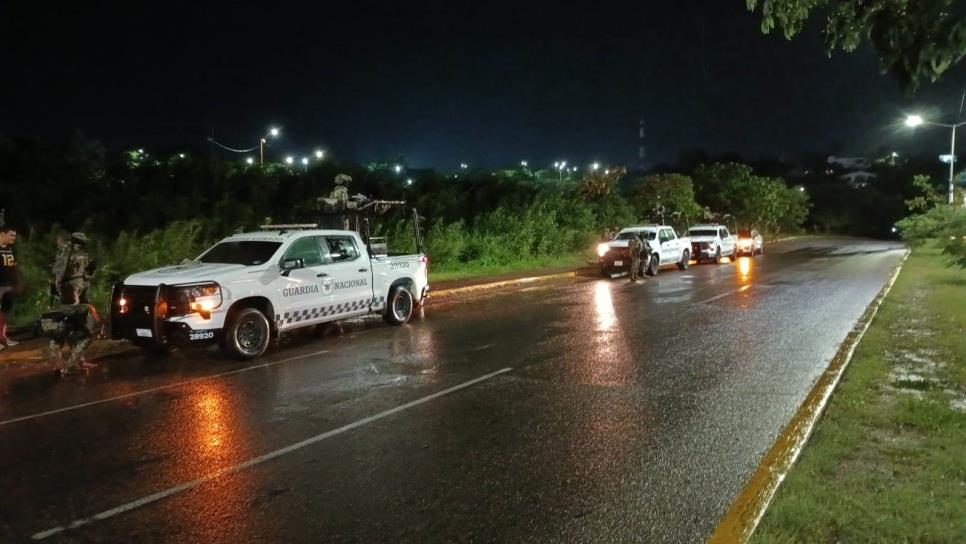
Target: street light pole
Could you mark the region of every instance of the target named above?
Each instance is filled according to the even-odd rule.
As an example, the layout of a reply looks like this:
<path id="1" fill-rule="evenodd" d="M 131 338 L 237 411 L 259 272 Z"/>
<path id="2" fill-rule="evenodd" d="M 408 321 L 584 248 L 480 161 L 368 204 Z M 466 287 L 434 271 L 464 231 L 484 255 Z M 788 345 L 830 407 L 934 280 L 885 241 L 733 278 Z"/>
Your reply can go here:
<path id="1" fill-rule="evenodd" d="M 955 143 L 956 129 L 961 126 L 966 125 L 966 121 L 953 124 L 941 123 L 924 120 L 920 115 L 909 115 L 905 121 L 905 124 L 910 127 L 915 127 L 923 124 L 951 128 L 951 137 L 949 161 L 948 194 L 948 204 L 954 205 L 954 178 L 955 156 Z M 964 198 L 963 206 L 966 207 L 966 198 Z"/>
<path id="2" fill-rule="evenodd" d="M 956 124 L 951 126 L 951 143 L 949 163 L 948 202 L 951 206 L 954 202 L 954 175 L 955 153 L 955 144 L 956 128 L 964 123 Z M 964 207 L 966 207 L 966 199 L 964 199 Z"/>

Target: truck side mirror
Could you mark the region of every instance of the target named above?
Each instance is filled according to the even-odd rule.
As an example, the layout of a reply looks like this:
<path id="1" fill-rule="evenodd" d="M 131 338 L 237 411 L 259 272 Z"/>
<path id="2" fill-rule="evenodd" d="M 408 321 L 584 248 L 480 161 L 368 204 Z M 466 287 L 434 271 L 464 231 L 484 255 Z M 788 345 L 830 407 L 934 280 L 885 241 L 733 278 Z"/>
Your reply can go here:
<path id="1" fill-rule="evenodd" d="M 282 260 L 280 264 L 280 268 L 282 275 L 287 277 L 292 271 L 297 269 L 304 268 L 304 263 L 303 259 L 299 258 L 288 258 Z"/>

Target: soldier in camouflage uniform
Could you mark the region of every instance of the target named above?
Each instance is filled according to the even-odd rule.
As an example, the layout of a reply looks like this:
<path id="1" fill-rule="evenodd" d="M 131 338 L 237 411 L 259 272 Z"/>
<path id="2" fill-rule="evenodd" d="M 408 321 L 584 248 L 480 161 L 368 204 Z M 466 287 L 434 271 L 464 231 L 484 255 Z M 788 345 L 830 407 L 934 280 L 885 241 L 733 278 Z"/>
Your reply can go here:
<path id="1" fill-rule="evenodd" d="M 628 242 L 628 249 L 631 262 L 630 269 L 630 281 L 634 282 L 638 281 L 641 261 L 640 262 L 641 246 L 641 242 L 637 236 L 632 236 Z"/>
<path id="2" fill-rule="evenodd" d="M 68 251 L 58 251 L 57 258 L 52 268 L 55 283 L 61 295 L 61 303 L 70 305 L 85 304 L 89 303 L 88 294 L 93 273 L 94 261 L 86 250 L 87 238 L 83 232 L 76 232 L 71 235 Z"/>
<path id="3" fill-rule="evenodd" d="M 65 375 L 77 373 L 90 366 L 83 357 L 92 342 L 100 332 L 101 326 L 96 309 L 90 304 L 59 305 L 41 317 L 40 323 L 42 332 L 50 338 L 48 349 L 48 360 L 55 364 L 59 373 Z M 66 361 L 64 361 L 63 350 L 67 346 L 70 350 Z"/>

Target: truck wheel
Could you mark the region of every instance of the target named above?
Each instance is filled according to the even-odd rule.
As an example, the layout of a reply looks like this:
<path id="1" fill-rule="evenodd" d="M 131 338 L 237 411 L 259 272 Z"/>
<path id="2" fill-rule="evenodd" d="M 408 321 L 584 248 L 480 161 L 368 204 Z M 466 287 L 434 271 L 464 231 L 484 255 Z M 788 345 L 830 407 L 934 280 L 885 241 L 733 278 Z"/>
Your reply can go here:
<path id="1" fill-rule="evenodd" d="M 716 252 L 715 259 L 714 258 L 715 264 L 720 264 L 721 262 L 721 251 L 719 247 Z"/>
<path id="2" fill-rule="evenodd" d="M 253 359 L 262 355 L 268 347 L 271 337 L 271 329 L 268 321 L 262 312 L 255 308 L 244 308 L 233 314 L 225 330 L 225 335 L 223 343 L 223 349 L 227 354 L 240 359 Z"/>
<path id="3" fill-rule="evenodd" d="M 413 298 L 409 290 L 402 286 L 397 286 L 392 289 L 388 298 L 386 311 L 383 315 L 384 320 L 388 323 L 394 325 L 403 325 L 409 321 L 413 312 Z"/>
<path id="4" fill-rule="evenodd" d="M 681 261 L 678 264 L 679 270 L 684 271 L 688 269 L 689 265 L 690 255 L 689 251 L 685 250 L 682 255 Z"/>

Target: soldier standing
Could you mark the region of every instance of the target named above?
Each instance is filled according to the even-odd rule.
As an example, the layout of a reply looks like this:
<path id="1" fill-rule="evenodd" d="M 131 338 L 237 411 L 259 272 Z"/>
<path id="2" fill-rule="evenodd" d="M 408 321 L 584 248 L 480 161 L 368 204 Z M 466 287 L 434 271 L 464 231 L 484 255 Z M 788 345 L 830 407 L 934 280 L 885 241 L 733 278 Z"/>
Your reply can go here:
<path id="1" fill-rule="evenodd" d="M 7 337 L 7 316 L 12 310 L 14 302 L 14 297 L 22 292 L 23 284 L 23 278 L 13 250 L 13 246 L 17 238 L 17 233 L 15 229 L 5 226 L 0 226 L 0 350 L 17 345 L 17 342 Z"/>
<path id="2" fill-rule="evenodd" d="M 59 231 L 56 236 L 56 252 L 54 261 L 51 267 L 50 286 L 50 301 L 49 306 L 54 306 L 60 298 L 60 282 L 58 278 L 58 271 L 66 269 L 66 264 L 70 254 L 71 245 L 70 242 L 70 234 L 65 231 Z"/>
<path id="3" fill-rule="evenodd" d="M 88 296 L 92 275 L 94 271 L 94 262 L 86 248 L 88 239 L 83 232 L 76 232 L 71 235 L 69 248 L 65 254 L 59 253 L 52 269 L 55 284 L 58 288 L 61 296 L 61 303 L 69 305 L 85 304 L 89 303 Z"/>
<path id="4" fill-rule="evenodd" d="M 630 281 L 635 282 L 638 280 L 641 262 L 640 259 L 640 252 L 641 244 L 639 239 L 636 235 L 629 239 L 628 246 L 629 256 L 631 260 L 630 273 Z"/>

